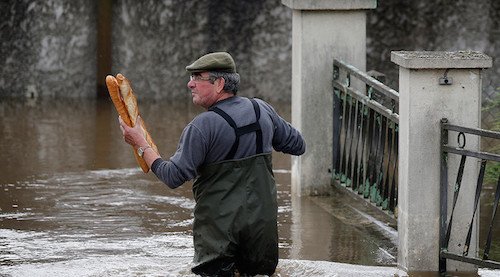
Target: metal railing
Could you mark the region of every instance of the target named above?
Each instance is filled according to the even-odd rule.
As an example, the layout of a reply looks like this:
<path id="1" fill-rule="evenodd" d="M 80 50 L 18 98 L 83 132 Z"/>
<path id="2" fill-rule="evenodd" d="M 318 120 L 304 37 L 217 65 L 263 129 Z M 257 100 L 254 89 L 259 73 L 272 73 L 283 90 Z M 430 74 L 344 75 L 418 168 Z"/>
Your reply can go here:
<path id="1" fill-rule="evenodd" d="M 333 74 L 333 136 L 332 179 L 334 184 L 348 189 L 394 216 L 397 204 L 398 174 L 398 136 L 399 116 L 398 112 L 399 98 L 398 92 L 388 87 L 374 78 L 354 67 L 335 58 Z"/>
<path id="2" fill-rule="evenodd" d="M 500 133 L 482 129 L 470 128 L 449 124 L 447 119 L 442 119 L 441 122 L 441 186 L 441 212 L 440 224 L 441 228 L 440 235 L 441 239 L 440 264 L 440 272 L 446 272 L 446 259 L 451 259 L 473 264 L 484 267 L 500 269 L 500 261 L 496 261 L 490 260 L 490 251 L 492 244 L 493 230 L 497 208 L 500 200 L 500 175 L 498 178 L 494 201 L 492 204 L 493 211 L 483 248 L 482 258 L 475 257 L 475 252 L 470 257 L 469 252 L 474 223 L 483 186 L 483 182 L 487 163 L 500 163 L 500 155 L 492 153 L 469 150 L 465 149 L 466 139 L 465 134 L 491 138 L 496 140 L 500 139 Z M 472 213 L 472 217 L 468 224 L 468 231 L 460 245 L 464 245 L 462 253 L 453 253 L 448 249 L 451 233 L 453 221 L 453 217 L 459 196 L 460 190 L 464 185 L 475 185 L 473 184 L 462 184 L 466 159 L 469 158 L 475 159 L 480 161 L 480 167 L 477 179 Z M 453 154 L 461 156 L 455 183 L 451 214 L 448 221 L 448 169 L 448 154 Z M 448 144 L 449 131 L 457 132 L 458 147 L 453 147 Z"/>

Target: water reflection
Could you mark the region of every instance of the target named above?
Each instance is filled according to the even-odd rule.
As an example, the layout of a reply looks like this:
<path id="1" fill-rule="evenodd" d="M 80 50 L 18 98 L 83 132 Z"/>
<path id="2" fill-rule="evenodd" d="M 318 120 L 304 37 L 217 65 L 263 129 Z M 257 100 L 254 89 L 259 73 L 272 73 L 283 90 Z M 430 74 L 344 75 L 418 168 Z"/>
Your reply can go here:
<path id="1" fill-rule="evenodd" d="M 130 147 L 122 141 L 115 112 L 110 101 L 104 100 L 78 99 L 39 100 L 32 102 L 3 99 L 0 105 L 0 129 L 2 133 L 0 158 L 3 162 L 0 171 L 0 272 L 17 276 L 65 276 L 69 275 L 110 276 L 121 275 L 166 276 L 189 275 L 193 250 L 191 237 L 193 201 L 190 183 L 171 191 L 151 174 L 143 174 L 135 163 Z M 274 164 L 279 203 L 280 265 L 277 272 L 283 276 L 322 276 L 318 272 L 326 271 L 325 276 L 330 275 L 323 265 L 303 264 L 298 260 L 319 260 L 368 265 L 394 265 L 396 253 L 394 229 L 385 227 L 384 221 L 375 226 L 369 214 L 351 205 L 351 200 L 341 196 L 312 200 L 308 198 L 293 199 L 290 194 L 290 156 L 274 153 Z M 174 103 L 144 101 L 140 103 L 142 114 L 162 154 L 166 157 L 174 153 L 182 129 L 200 110 L 192 106 L 188 99 Z M 273 103 L 280 114 L 290 119 L 289 103 Z"/>

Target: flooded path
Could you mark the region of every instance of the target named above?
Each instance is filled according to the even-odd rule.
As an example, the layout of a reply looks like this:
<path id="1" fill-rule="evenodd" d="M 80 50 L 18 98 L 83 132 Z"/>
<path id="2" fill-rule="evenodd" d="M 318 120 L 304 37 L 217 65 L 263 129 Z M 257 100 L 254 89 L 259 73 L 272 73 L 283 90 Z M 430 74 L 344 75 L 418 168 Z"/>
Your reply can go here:
<path id="1" fill-rule="evenodd" d="M 2 136 L 0 143 L 0 262 L 0 276 L 189 276 L 193 251 L 191 232 L 194 202 L 190 182 L 173 191 L 157 180 L 152 173 L 144 175 L 136 165 L 130 147 L 122 141 L 116 114 L 110 101 L 74 99 L 34 101 L 4 100 L 0 102 L 0 129 Z M 277 276 L 334 276 L 333 271 L 348 274 L 370 276 L 391 276 L 395 273 L 397 232 L 384 222 L 374 221 L 369 212 L 352 204 L 352 200 L 341 195 L 328 198 L 292 198 L 290 191 L 290 157 L 275 152 L 273 159 L 278 189 L 280 262 Z M 182 129 L 200 110 L 193 107 L 186 98 L 185 103 L 153 102 L 140 102 L 141 112 L 162 155 L 168 157 L 174 153 Z M 289 104 L 272 103 L 283 117 L 290 119 Z M 356 267 L 324 262 L 332 262 L 365 265 Z M 303 262 L 314 259 L 319 262 Z"/>
<path id="2" fill-rule="evenodd" d="M 164 185 L 148 178 L 137 168 L 101 170 L 56 174 L 13 184 L 2 185 L 3 194 L 16 201 L 11 210 L 1 214 L 0 245 L 0 263 L 3 272 L 18 276 L 166 276 L 190 275 L 190 267 L 193 251 L 191 233 L 193 201 L 190 197 L 190 187 L 186 186 L 175 190 L 166 189 Z M 316 221 L 299 226 L 291 223 L 293 215 L 286 192 L 280 191 L 280 239 L 281 257 L 294 257 L 298 259 L 325 260 L 336 258 L 353 261 L 360 253 L 366 255 L 365 259 L 369 259 L 370 252 L 355 244 L 356 234 L 345 233 L 335 239 L 338 247 L 331 245 L 333 239 L 325 241 L 320 238 L 335 236 L 328 233 L 335 224 L 337 230 L 351 232 L 348 225 L 342 226 L 341 222 L 333 224 L 322 210 L 309 203 L 305 216 Z M 292 264 L 298 268 L 292 272 L 303 272 L 307 267 Z M 293 268 L 291 263 L 286 269 Z"/>

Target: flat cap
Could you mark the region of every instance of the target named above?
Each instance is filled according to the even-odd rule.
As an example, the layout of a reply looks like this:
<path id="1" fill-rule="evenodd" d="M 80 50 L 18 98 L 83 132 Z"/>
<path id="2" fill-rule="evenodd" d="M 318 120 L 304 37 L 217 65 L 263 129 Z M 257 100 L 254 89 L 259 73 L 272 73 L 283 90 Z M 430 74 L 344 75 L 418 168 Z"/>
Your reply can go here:
<path id="1" fill-rule="evenodd" d="M 208 71 L 214 71 L 232 73 L 236 73 L 236 68 L 235 63 L 232 57 L 229 53 L 225 52 L 215 52 L 204 55 L 191 64 L 186 67 L 186 71 L 193 73 Z"/>

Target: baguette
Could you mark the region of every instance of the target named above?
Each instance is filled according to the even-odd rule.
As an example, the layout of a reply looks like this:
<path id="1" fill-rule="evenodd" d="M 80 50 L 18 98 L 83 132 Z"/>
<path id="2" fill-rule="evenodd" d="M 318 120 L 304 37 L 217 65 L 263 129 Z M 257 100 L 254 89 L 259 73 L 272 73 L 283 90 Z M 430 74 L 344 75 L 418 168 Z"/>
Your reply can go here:
<path id="1" fill-rule="evenodd" d="M 126 77 L 121 74 L 117 74 L 116 78 L 110 75 L 106 76 L 106 84 L 111 98 L 118 113 L 126 124 L 131 127 L 135 127 L 139 113 L 140 115 L 137 103 L 137 99 L 134 94 L 129 81 Z M 142 119 L 141 126 L 146 140 L 153 150 L 158 154 L 158 149 L 146 128 L 144 121 Z M 151 169 L 149 167 L 142 157 L 140 157 L 135 149 L 132 149 L 137 162 L 145 174 Z"/>

